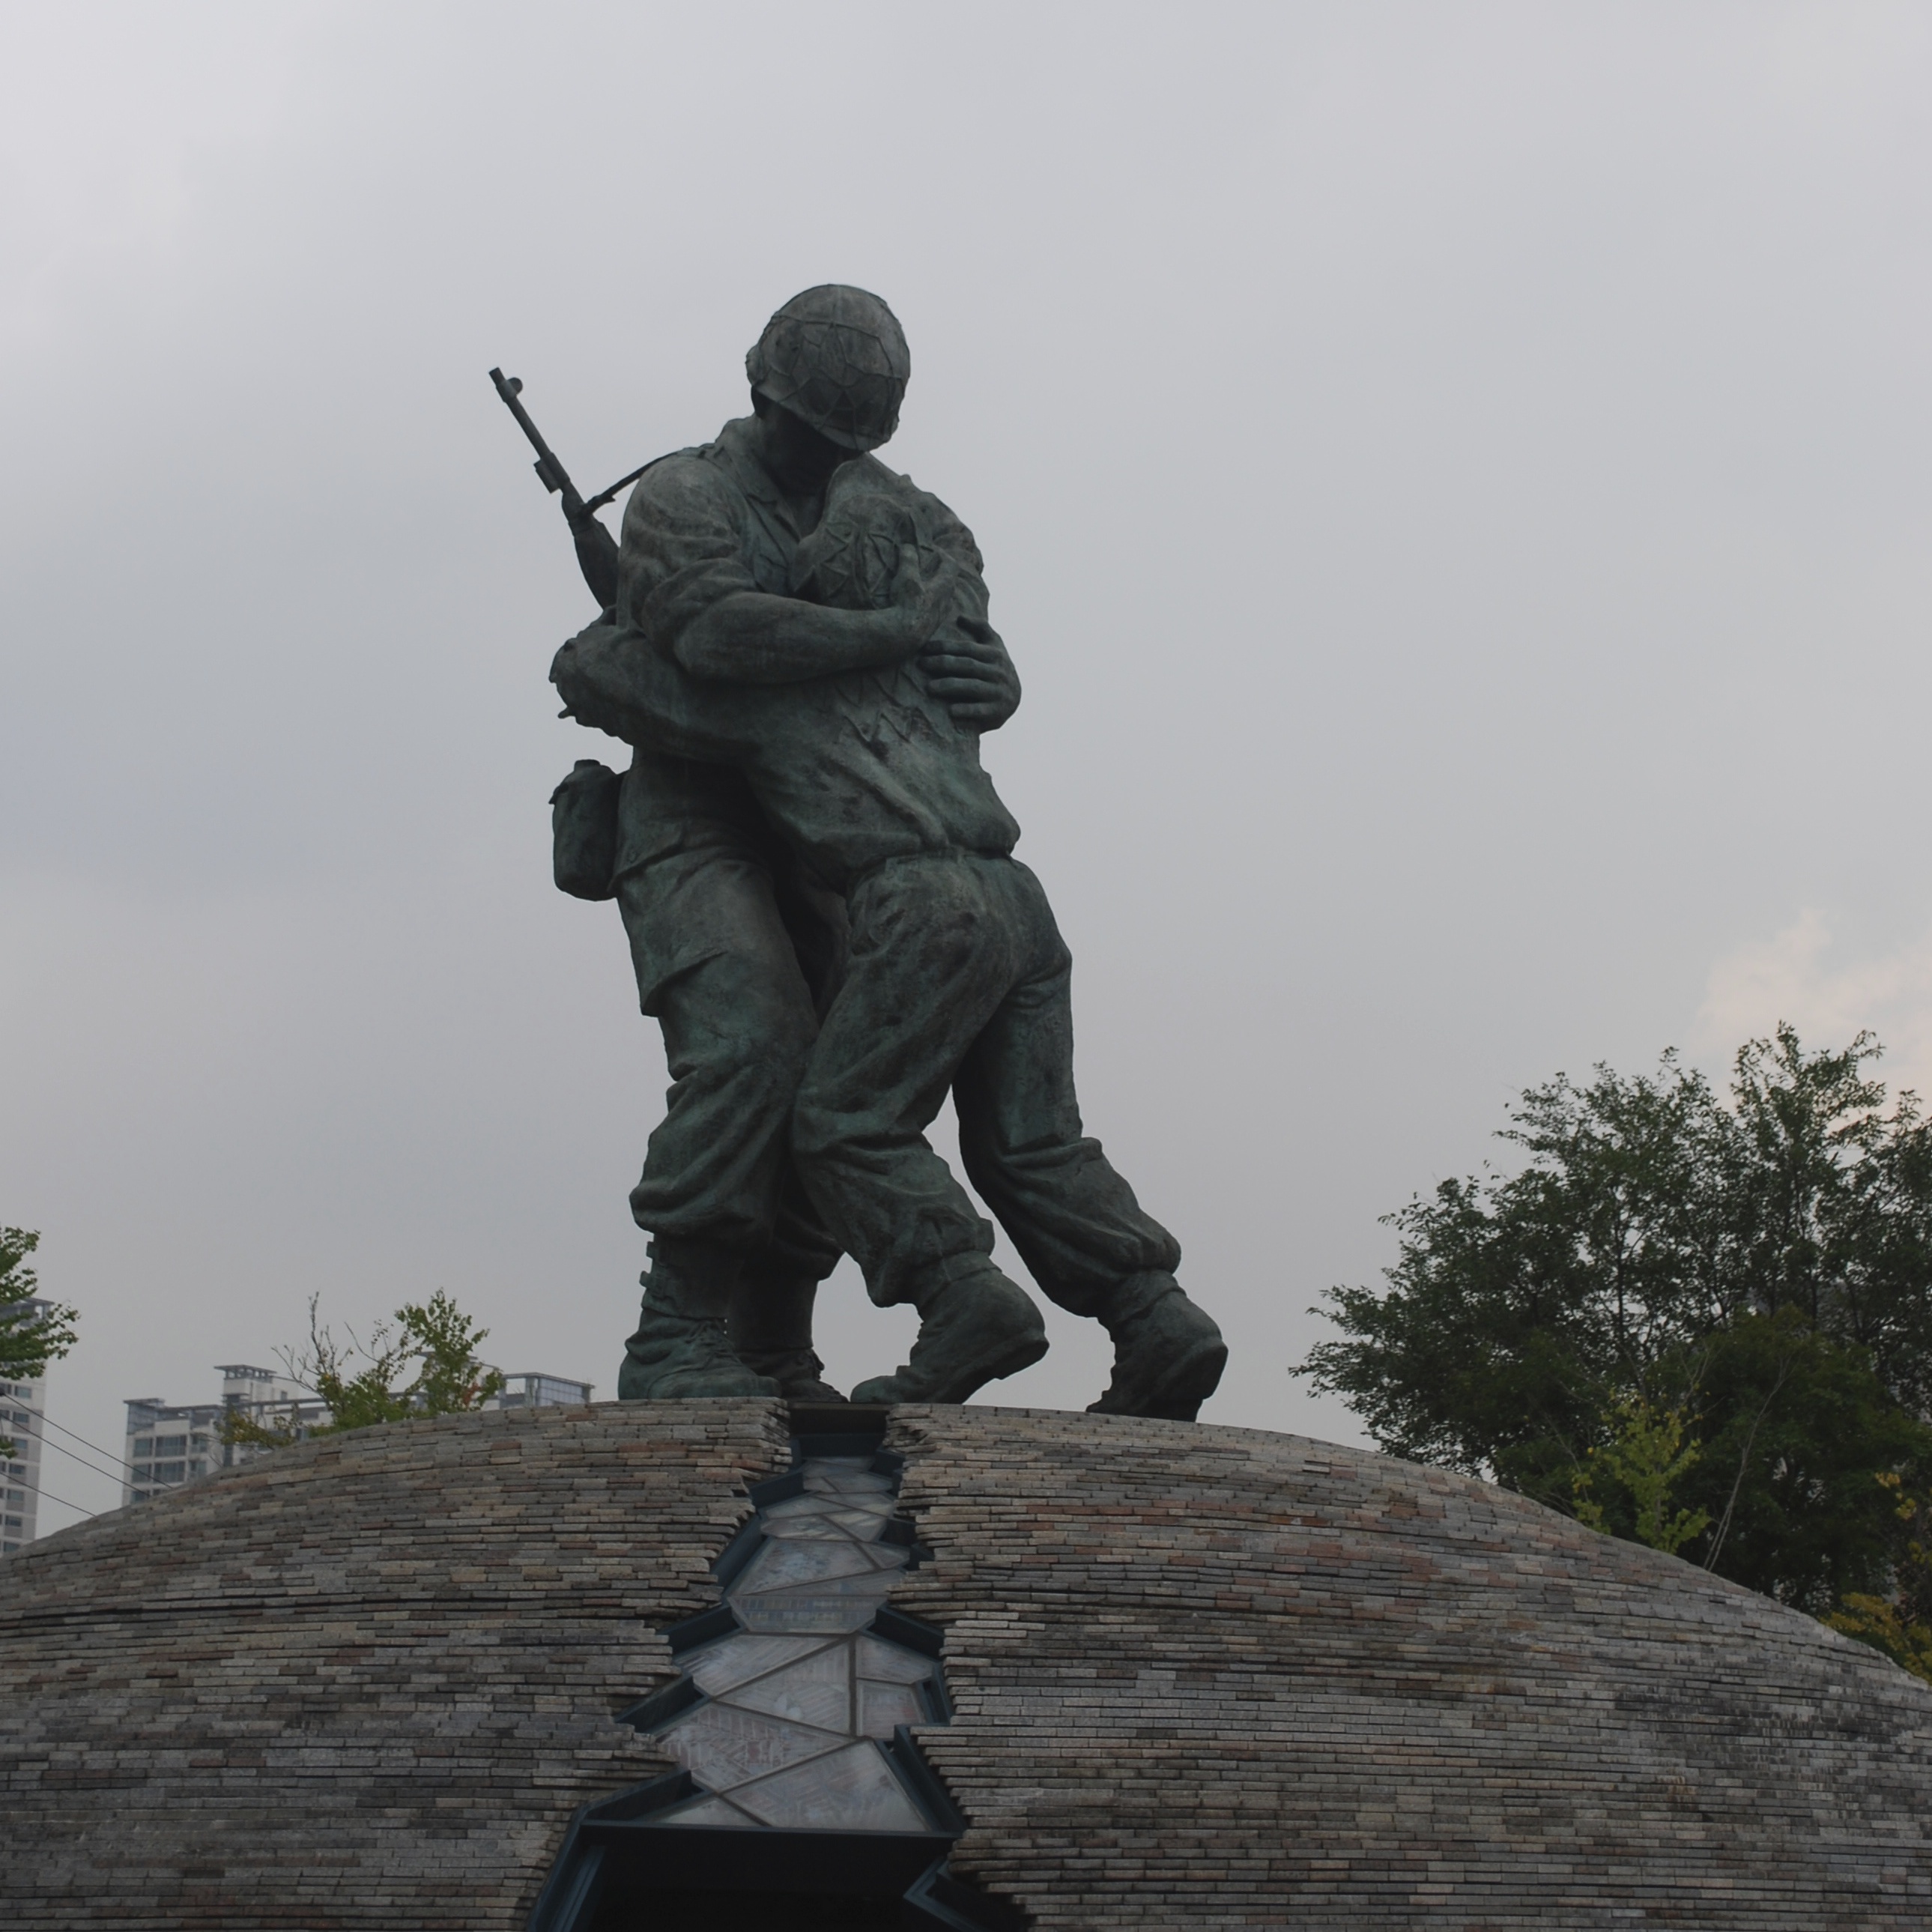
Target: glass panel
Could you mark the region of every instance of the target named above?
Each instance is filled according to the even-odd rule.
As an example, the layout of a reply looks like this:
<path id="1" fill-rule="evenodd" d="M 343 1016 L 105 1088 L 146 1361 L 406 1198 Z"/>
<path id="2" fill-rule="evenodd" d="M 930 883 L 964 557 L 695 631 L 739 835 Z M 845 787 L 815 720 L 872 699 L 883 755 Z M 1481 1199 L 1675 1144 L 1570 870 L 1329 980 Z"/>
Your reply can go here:
<path id="1" fill-rule="evenodd" d="M 842 1459 L 814 1459 L 804 1464 L 804 1482 L 808 1492 L 821 1492 L 827 1489 L 891 1491 L 896 1486 L 894 1478 L 873 1472 L 865 1462 Z"/>
<path id="2" fill-rule="evenodd" d="M 806 1482 L 808 1493 L 854 1498 L 890 1498 L 897 1492 L 890 1478 L 878 1476 L 823 1476 L 808 1468 Z"/>
<path id="3" fill-rule="evenodd" d="M 702 1705 L 658 1734 L 660 1742 L 678 1763 L 713 1791 L 727 1791 L 738 1784 L 840 1746 L 844 1738 L 790 1724 L 767 1715 L 714 1703 Z"/>
<path id="4" fill-rule="evenodd" d="M 735 1801 L 767 1824 L 782 1828 L 918 1832 L 932 1828 L 872 1744 L 861 1742 L 744 1788 L 735 1793 Z"/>
<path id="5" fill-rule="evenodd" d="M 865 1577 L 844 1578 L 834 1585 L 794 1592 L 777 1592 L 733 1598 L 733 1608 L 749 1630 L 796 1633 L 836 1633 L 861 1630 L 873 1619 L 880 1600 L 892 1580 L 891 1572 L 874 1572 Z"/>
<path id="6" fill-rule="evenodd" d="M 848 1734 L 851 1732 L 850 1647 L 843 1644 L 820 1651 L 809 1659 L 758 1679 L 733 1692 L 728 1700 L 734 1706 L 760 1711 L 822 1729 Z"/>
<path id="7" fill-rule="evenodd" d="M 801 1601 L 815 1598 L 856 1594 L 874 1599 L 888 1592 L 897 1579 L 894 1571 L 868 1567 L 862 1571 L 778 1589 L 748 1592 L 747 1596 L 770 1604 L 787 1598 Z M 739 1600 L 734 1595 L 734 1608 Z"/>
<path id="8" fill-rule="evenodd" d="M 707 1695 L 718 1696 L 751 1679 L 790 1664 L 824 1648 L 824 1640 L 816 1636 L 754 1636 L 740 1632 L 706 1649 L 686 1664 L 688 1674 Z"/>
<path id="9" fill-rule="evenodd" d="M 860 1676 L 903 1684 L 914 1684 L 933 1676 L 938 1667 L 934 1660 L 867 1634 L 857 1640 L 857 1666 Z"/>
<path id="10" fill-rule="evenodd" d="M 842 1508 L 820 1520 L 864 1541 L 874 1541 L 882 1533 L 886 1522 L 890 1520 L 890 1508 L 875 1512 Z"/>
<path id="11" fill-rule="evenodd" d="M 862 1682 L 859 1687 L 859 1731 L 864 1736 L 881 1738 L 890 1737 L 897 1725 L 919 1724 L 926 1720 L 916 1692 L 911 1685 Z"/>
<path id="12" fill-rule="evenodd" d="M 868 1554 L 846 1539 L 834 1543 L 818 1540 L 790 1540 L 766 1544 L 728 1593 L 734 1601 L 741 1591 L 767 1592 L 802 1584 L 815 1584 L 869 1568 Z"/>
<path id="13" fill-rule="evenodd" d="M 686 1808 L 652 1818 L 649 1822 L 654 1825 L 674 1825 L 677 1826 L 723 1827 L 748 1829 L 758 1829 L 758 1822 L 719 1798 L 708 1797 Z"/>
<path id="14" fill-rule="evenodd" d="M 785 1498 L 764 1508 L 758 1513 L 762 1523 L 795 1515 L 821 1515 L 839 1506 L 836 1499 L 824 1496 L 807 1494 Z"/>
<path id="15" fill-rule="evenodd" d="M 840 1474 L 860 1474 L 874 1475 L 870 1456 L 825 1456 L 809 1458 L 804 1465 L 808 1478 L 814 1472 Z"/>
<path id="16" fill-rule="evenodd" d="M 836 1521 L 828 1514 L 821 1513 L 808 1515 L 802 1514 L 776 1519 L 760 1519 L 760 1529 L 766 1538 L 777 1540 L 827 1539 L 844 1540 L 850 1539 L 854 1526 Z"/>

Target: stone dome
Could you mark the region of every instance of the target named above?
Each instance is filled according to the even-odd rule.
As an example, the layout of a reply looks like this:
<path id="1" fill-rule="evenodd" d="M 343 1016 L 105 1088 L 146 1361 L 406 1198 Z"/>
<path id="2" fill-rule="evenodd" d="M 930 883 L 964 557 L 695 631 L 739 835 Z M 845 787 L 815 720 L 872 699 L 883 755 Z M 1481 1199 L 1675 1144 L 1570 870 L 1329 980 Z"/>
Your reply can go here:
<path id="1" fill-rule="evenodd" d="M 910 1735 L 963 1820 L 947 1870 L 1036 1927 L 1554 1928 L 1922 1928 L 1932 1922 L 1932 1692 L 1864 1647 L 1680 1561 L 1606 1538 L 1496 1488 L 1372 1454 L 1259 1431 L 1045 1412 L 909 1406 L 891 1412 L 884 1440 L 919 1548 L 890 1582 L 890 1610 L 942 1630 L 946 1697 Z M 514 1411 L 391 1426 L 309 1442 L 47 1539 L 0 1563 L 0 1825 L 8 1924 L 22 1928 L 523 1928 L 532 1915 L 579 1810 L 677 1770 L 674 1732 L 639 1724 L 680 1682 L 666 1628 L 721 1612 L 716 1560 L 791 1460 L 792 1423 L 780 1403 L 717 1402 Z M 686 1922 L 606 1911 L 596 1927 Z"/>

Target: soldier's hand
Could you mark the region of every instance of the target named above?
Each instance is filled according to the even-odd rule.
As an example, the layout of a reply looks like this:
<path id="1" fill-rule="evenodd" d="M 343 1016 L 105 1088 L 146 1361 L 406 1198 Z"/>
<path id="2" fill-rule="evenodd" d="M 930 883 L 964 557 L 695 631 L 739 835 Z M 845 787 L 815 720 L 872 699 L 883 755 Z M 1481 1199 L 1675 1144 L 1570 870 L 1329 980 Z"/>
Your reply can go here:
<path id="1" fill-rule="evenodd" d="M 946 704 L 954 722 L 964 728 L 983 731 L 998 728 L 1014 715 L 1021 698 L 1019 680 L 1000 636 L 988 625 L 962 616 L 922 649 L 917 662 L 929 694 Z"/>

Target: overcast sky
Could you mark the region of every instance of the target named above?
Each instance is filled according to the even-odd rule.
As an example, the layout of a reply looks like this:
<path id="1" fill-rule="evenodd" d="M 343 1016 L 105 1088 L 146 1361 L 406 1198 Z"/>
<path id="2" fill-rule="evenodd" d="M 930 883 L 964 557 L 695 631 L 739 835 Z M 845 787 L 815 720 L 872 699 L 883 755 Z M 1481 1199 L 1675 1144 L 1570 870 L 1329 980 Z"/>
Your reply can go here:
<path id="1" fill-rule="evenodd" d="M 905 322 L 915 369 L 892 460 L 972 525 L 1027 698 L 986 755 L 1072 944 L 1087 1122 L 1186 1250 L 1183 1276 L 1234 1344 L 1212 1420 L 1360 1440 L 1348 1414 L 1292 1378 L 1329 1284 L 1375 1280 L 1391 1247 L 1378 1216 L 1487 1156 L 1511 1095 L 1560 1069 L 1640 1068 L 1671 1043 L 1712 1068 L 1782 1015 L 1822 1045 L 1869 1024 L 1932 1088 L 1932 882 L 1926 865 L 1932 11 L 1864 4 L 1214 5 L 248 4 L 10 4 L 1 13 L 0 1221 L 41 1229 L 43 1289 L 80 1307 L 82 1342 L 49 1378 L 52 1418 L 112 1450 L 128 1396 L 213 1400 L 218 1362 L 272 1362 L 319 1292 L 325 1318 L 357 1327 L 441 1286 L 489 1324 L 494 1360 L 613 1384 L 644 1254 L 626 1204 L 665 1083 L 615 915 L 550 886 L 547 795 L 574 758 L 616 748 L 555 716 L 548 659 L 588 614 L 563 526 L 484 374 L 500 362 L 586 489 L 742 412 L 742 352 L 791 292 L 834 278 L 878 290 Z M 874 1312 L 848 1273 L 825 1298 L 825 1353 L 843 1384 L 902 1361 L 911 1312 Z M 1054 1352 L 986 1400 L 1084 1406 L 1105 1380 L 1105 1337 L 1053 1312 Z M 50 1453 L 47 1489 L 90 1510 L 118 1490 Z"/>

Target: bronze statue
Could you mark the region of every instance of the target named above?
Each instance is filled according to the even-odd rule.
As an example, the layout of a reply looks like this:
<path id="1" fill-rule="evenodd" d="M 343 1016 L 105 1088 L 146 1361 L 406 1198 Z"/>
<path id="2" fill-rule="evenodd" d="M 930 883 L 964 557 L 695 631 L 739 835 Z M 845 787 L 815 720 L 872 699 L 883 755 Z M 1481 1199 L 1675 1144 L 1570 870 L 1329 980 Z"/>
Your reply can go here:
<path id="1" fill-rule="evenodd" d="M 835 284 L 807 291 L 777 311 L 747 359 L 754 410 L 706 445 L 647 466 L 628 499 L 610 608 L 559 652 L 552 674 L 571 712 L 636 748 L 620 788 L 566 782 L 558 819 L 574 854 L 611 840 L 596 797 L 615 803 L 614 889 L 625 914 L 645 1008 L 663 1024 L 674 1084 L 632 1206 L 655 1240 L 638 1329 L 628 1346 L 621 1396 L 824 1392 L 808 1341 L 811 1295 L 842 1245 L 859 1262 L 874 1301 L 917 1305 L 922 1325 L 908 1366 L 860 1386 L 855 1400 L 956 1402 L 1039 1359 L 1047 1344 L 1036 1307 L 991 1261 L 992 1232 L 924 1136 L 950 1088 L 968 1172 L 1045 1292 L 1064 1308 L 1101 1320 L 1116 1344 L 1114 1376 L 1096 1410 L 1192 1419 L 1226 1361 L 1220 1331 L 1174 1280 L 1179 1250 L 1082 1131 L 1072 1085 L 1069 956 L 1036 879 L 1010 855 L 1019 832 L 980 764 L 979 738 L 1016 708 L 1018 686 L 988 614 L 980 553 L 956 517 L 871 454 L 895 429 L 910 362 L 897 320 L 876 296 Z"/>

